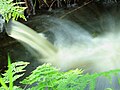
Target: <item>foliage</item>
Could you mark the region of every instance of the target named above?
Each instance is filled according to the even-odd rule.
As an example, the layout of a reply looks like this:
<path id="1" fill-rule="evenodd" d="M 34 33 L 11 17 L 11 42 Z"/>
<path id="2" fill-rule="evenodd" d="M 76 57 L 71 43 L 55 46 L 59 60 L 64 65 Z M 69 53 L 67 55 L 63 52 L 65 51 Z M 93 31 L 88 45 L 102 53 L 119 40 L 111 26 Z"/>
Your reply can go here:
<path id="1" fill-rule="evenodd" d="M 22 89 L 16 86 L 13 86 L 13 82 L 16 81 L 16 80 L 24 75 L 24 73 L 22 73 L 26 70 L 22 70 L 30 63 L 26 62 L 21 62 L 23 61 L 19 62 L 16 62 L 11 64 L 9 55 L 8 58 L 8 69 L 3 75 L 2 73 L 2 78 L 0 75 L 0 82 L 2 86 L 1 85 L 0 90 L 22 90 Z M 8 84 L 9 83 L 9 87 L 5 84 Z"/>
<path id="2" fill-rule="evenodd" d="M 101 76 L 104 76 L 110 79 L 111 81 L 111 75 L 114 74 L 118 74 L 120 71 L 120 70 L 113 70 L 106 72 L 90 74 L 83 74 L 83 70 L 78 69 L 72 70 L 66 72 L 62 72 L 58 69 L 54 67 L 50 64 L 43 64 L 35 69 L 31 74 L 22 81 L 21 80 L 21 84 L 31 85 L 25 90 L 82 90 L 84 90 L 89 84 L 89 89 L 92 90 L 94 90 L 95 89 L 96 79 Z M 17 86 L 13 86 L 13 82 L 20 77 L 23 76 L 23 69 L 29 64 L 26 62 L 16 62 L 11 64 L 10 62 L 10 58 L 8 56 L 8 69 L 4 75 L 3 73 L 3 77 L 4 78 L 0 77 L 0 82 L 2 86 L 1 85 L 0 90 L 24 90 L 26 89 L 25 88 L 23 89 Z M 106 90 L 112 90 L 111 88 L 107 88 Z M 9 83 L 9 87 L 8 87 L 6 83 Z"/>
<path id="3" fill-rule="evenodd" d="M 45 90 L 47 88 L 49 90 L 83 90 L 85 89 L 87 85 L 89 85 L 89 89 L 92 90 L 94 90 L 95 89 L 96 79 L 101 76 L 104 76 L 110 79 L 111 81 L 111 75 L 114 74 L 118 74 L 120 71 L 120 70 L 113 70 L 106 72 L 90 74 L 82 74 L 83 72 L 83 70 L 75 69 L 77 70 L 71 70 L 67 72 L 61 72 L 57 69 L 53 67 L 49 64 L 45 64 L 41 66 L 39 66 L 36 70 L 35 69 L 29 77 L 26 77 L 26 79 L 24 79 L 21 83 L 29 85 L 28 84 L 32 85 L 32 84 L 36 85 L 32 87 L 27 90 Z M 105 90 L 111 90 L 113 89 L 108 88 Z"/>
<path id="4" fill-rule="evenodd" d="M 26 8 L 27 7 L 22 7 L 18 5 L 22 3 L 23 2 L 19 2 L 13 3 L 13 0 L 0 0 L 0 14 L 2 14 L 2 15 L 7 22 L 12 18 L 12 19 L 17 20 L 18 18 L 19 17 L 24 19 L 25 21 L 26 19 L 23 13 Z"/>

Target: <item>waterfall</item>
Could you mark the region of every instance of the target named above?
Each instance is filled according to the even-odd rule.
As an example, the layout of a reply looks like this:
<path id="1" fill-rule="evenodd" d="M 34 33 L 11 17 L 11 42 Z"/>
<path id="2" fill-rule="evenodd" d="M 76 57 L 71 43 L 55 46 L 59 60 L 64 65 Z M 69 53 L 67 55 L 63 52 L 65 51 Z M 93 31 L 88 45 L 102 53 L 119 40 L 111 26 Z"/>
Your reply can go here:
<path id="1" fill-rule="evenodd" d="M 30 52 L 34 55 L 37 54 L 36 56 L 39 56 L 36 58 L 41 58 L 41 54 L 43 58 L 41 60 L 44 62 L 52 63 L 54 65 L 60 68 L 62 69 L 60 70 L 68 70 L 74 68 L 82 68 L 86 70 L 86 71 L 101 72 L 116 69 L 120 67 L 119 64 L 120 61 L 119 60 L 120 52 L 119 54 L 120 48 L 120 42 L 119 44 L 120 38 L 119 25 L 117 24 L 118 25 L 115 24 L 113 19 L 109 17 L 109 19 L 107 18 L 105 18 L 106 22 L 104 29 L 110 29 L 108 30 L 102 34 L 97 36 L 98 37 L 93 37 L 89 32 L 75 23 L 66 20 L 62 20 L 55 18 L 51 18 L 46 18 L 46 19 L 52 26 L 47 31 L 52 33 L 50 37 L 48 39 L 52 37 L 54 37 L 53 42 L 53 44 L 33 30 L 22 24 L 16 21 L 11 21 L 8 25 L 8 29 L 7 31 L 8 35 L 18 40 L 19 41 L 26 43 L 26 44 L 23 45 L 26 47 L 30 46 L 37 52 L 34 54 L 34 53 L 31 49 Z"/>
<path id="2" fill-rule="evenodd" d="M 119 62 L 120 64 L 119 56 L 120 58 L 120 32 L 119 27 L 120 29 L 120 24 L 118 20 L 117 24 L 114 19 L 110 16 L 104 17 L 101 18 L 106 22 L 100 23 L 102 27 L 105 31 L 101 34 L 94 37 L 94 36 L 81 26 L 80 26 L 73 22 L 67 20 L 63 20 L 51 17 L 44 17 L 50 27 L 49 27 L 47 32 L 51 32 L 47 34 L 43 33 L 39 34 L 33 30 L 22 24 L 16 21 L 12 21 L 8 23 L 7 30 L 8 35 L 14 38 L 23 43 L 24 41 L 24 46 L 28 48 L 29 51 L 34 55 L 36 55 L 39 60 L 45 62 L 51 63 L 59 68 L 64 71 L 67 70 L 75 68 L 81 68 L 88 72 L 94 73 L 95 72 L 102 72 L 116 69 L 120 68 Z M 97 81 L 97 83 L 96 90 L 104 90 L 104 88 L 111 87 L 115 88 L 115 90 L 120 90 L 117 88 L 120 88 L 118 84 L 116 77 L 113 77 L 113 81 L 112 79 L 113 84 L 108 83 L 108 80 L 100 77 Z M 30 46 L 33 50 L 34 48 L 35 52 L 29 48 L 28 47 Z M 44 23 L 46 28 L 48 26 Z M 42 19 L 36 19 L 38 21 Z M 99 27 L 95 27 L 96 29 Z M 51 42 L 47 41 L 50 40 Z M 43 36 L 40 35 L 42 34 Z"/>
<path id="3" fill-rule="evenodd" d="M 8 25 L 7 26 L 7 34 L 12 37 L 16 39 L 21 42 L 24 46 L 29 48 L 29 46 L 34 50 L 35 50 L 39 57 L 40 56 L 41 58 L 45 58 L 43 59 L 47 58 L 47 59 L 51 57 L 52 56 L 54 57 L 57 52 L 57 50 L 51 43 L 41 36 L 36 32 L 30 28 L 19 22 L 15 21 L 10 21 Z M 31 49 L 31 53 L 34 54 L 32 50 Z"/>

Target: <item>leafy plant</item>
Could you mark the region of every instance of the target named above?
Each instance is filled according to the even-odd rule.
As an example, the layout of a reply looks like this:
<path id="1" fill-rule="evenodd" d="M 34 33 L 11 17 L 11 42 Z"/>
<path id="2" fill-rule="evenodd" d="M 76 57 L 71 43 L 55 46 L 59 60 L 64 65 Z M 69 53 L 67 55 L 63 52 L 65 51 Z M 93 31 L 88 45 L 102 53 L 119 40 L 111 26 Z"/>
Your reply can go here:
<path id="1" fill-rule="evenodd" d="M 13 82 L 16 81 L 16 80 L 24 75 L 24 73 L 22 73 L 26 70 L 22 70 L 30 63 L 26 62 L 21 62 L 23 61 L 19 62 L 16 62 L 11 64 L 9 55 L 8 58 L 8 69 L 5 73 L 0 76 L 0 82 L 2 86 L 1 85 L 0 90 L 22 90 L 22 89 L 16 86 L 13 86 Z M 6 85 L 9 84 L 9 86 Z"/>
<path id="2" fill-rule="evenodd" d="M 50 64 L 44 64 L 36 68 L 32 73 L 32 74 L 27 77 L 22 81 L 19 83 L 28 85 L 30 86 L 25 89 L 23 89 L 17 86 L 14 86 L 13 83 L 16 80 L 24 74 L 23 71 L 24 71 L 23 69 L 29 64 L 26 62 L 16 62 L 11 64 L 10 62 L 10 58 L 8 56 L 8 69 L 5 74 L 2 75 L 3 77 L 4 78 L 0 77 L 0 82 L 2 86 L 1 85 L 0 90 L 84 90 L 89 84 L 89 89 L 92 90 L 94 90 L 96 85 L 96 79 L 101 76 L 104 76 L 110 79 L 111 81 L 111 75 L 116 74 L 118 74 L 120 71 L 120 70 L 113 70 L 106 72 L 90 74 L 83 74 L 83 70 L 78 69 L 72 70 L 66 72 L 62 72 L 58 69 L 54 67 Z M 106 90 L 112 90 L 111 88 L 107 88 Z M 9 87 L 5 84 L 8 83 L 9 83 Z"/>
<path id="3" fill-rule="evenodd" d="M 0 0 L 0 14 L 2 14 L 2 15 L 7 22 L 12 18 L 12 19 L 17 20 L 18 18 L 19 17 L 24 19 L 25 21 L 26 19 L 23 13 L 26 8 L 27 7 L 22 7 L 18 5 L 24 2 L 19 2 L 13 3 L 13 0 Z"/>
<path id="4" fill-rule="evenodd" d="M 32 74 L 21 82 L 23 84 L 30 85 L 34 85 L 32 84 L 36 85 L 32 87 L 32 88 L 27 89 L 29 90 L 46 90 L 47 87 L 47 90 L 83 90 L 85 89 L 88 84 L 89 86 L 89 90 L 95 90 L 96 79 L 101 76 L 104 76 L 110 79 L 112 74 L 118 74 L 120 71 L 120 70 L 113 70 L 106 72 L 90 74 L 83 74 L 83 70 L 75 69 L 77 70 L 71 70 L 67 72 L 60 72 L 60 71 L 49 64 L 44 64 L 44 65 L 37 67 L 37 69 L 32 72 Z M 109 90 L 110 90 L 110 88 L 106 89 Z"/>

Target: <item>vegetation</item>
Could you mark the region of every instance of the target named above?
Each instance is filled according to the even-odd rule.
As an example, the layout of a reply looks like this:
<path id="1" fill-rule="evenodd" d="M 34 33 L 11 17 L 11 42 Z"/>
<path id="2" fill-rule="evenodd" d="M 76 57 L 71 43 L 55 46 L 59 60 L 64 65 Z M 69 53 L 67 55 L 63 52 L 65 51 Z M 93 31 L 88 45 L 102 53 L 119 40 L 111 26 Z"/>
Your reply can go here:
<path id="1" fill-rule="evenodd" d="M 26 20 L 25 16 L 24 15 L 24 11 L 27 7 L 28 11 L 27 9 L 28 12 L 27 13 L 29 14 L 33 12 L 35 13 L 34 9 L 36 6 L 36 2 L 38 2 L 37 8 L 38 6 L 41 10 L 41 8 L 45 8 L 46 6 L 50 11 L 52 8 L 53 7 L 62 7 L 62 3 L 63 1 L 65 5 L 71 5 L 71 2 L 75 0 L 49 0 L 51 1 L 47 0 L 36 0 L 32 3 L 29 3 L 33 1 L 31 0 L 30 1 L 28 0 L 28 1 L 30 2 L 22 2 L 22 0 L 15 0 L 17 1 L 13 0 L 0 0 L 0 13 L 7 22 L 12 18 L 14 20 L 18 20 L 16 19 L 21 18 L 25 20 Z M 26 7 L 22 7 L 25 6 L 22 4 L 26 4 Z M 73 2 L 73 4 L 74 4 L 78 2 Z M 27 1 L 27 0 L 24 0 L 26 1 Z M 32 5 L 33 4 L 35 5 Z"/>
<path id="2" fill-rule="evenodd" d="M 23 3 L 21 2 L 19 2 L 13 3 L 13 0 L 0 0 L 0 14 L 2 14 L 3 18 L 8 22 L 11 18 L 15 20 L 19 19 L 17 18 L 19 17 L 24 19 L 25 21 L 26 19 L 24 15 L 24 9 L 25 11 L 26 7 L 24 7 L 18 5 Z"/>
<path id="3" fill-rule="evenodd" d="M 78 69 L 72 70 L 66 72 L 62 72 L 58 69 L 49 64 L 43 64 L 43 65 L 36 68 L 32 73 L 32 74 L 25 78 L 24 80 L 20 81 L 21 84 L 25 84 L 30 87 L 28 87 L 23 89 L 18 86 L 14 86 L 13 84 L 16 80 L 24 75 L 24 71 L 26 70 L 22 70 L 30 63 L 26 62 L 16 62 L 11 64 L 10 62 L 10 58 L 8 55 L 8 69 L 4 74 L 3 73 L 1 78 L 0 76 L 0 81 L 1 85 L 0 90 L 47 90 L 45 89 L 50 90 L 84 90 L 88 84 L 90 90 L 94 90 L 95 89 L 96 79 L 101 76 L 105 76 L 107 78 L 111 80 L 111 75 L 116 74 L 118 74 L 120 71 L 120 70 L 113 70 L 106 72 L 90 74 L 83 74 L 83 70 Z M 108 88 L 105 90 L 113 90 L 109 88 Z"/>
<path id="4" fill-rule="evenodd" d="M 20 81 L 20 85 L 19 86 L 15 86 L 14 83 L 17 79 L 23 76 L 25 71 L 24 68 L 30 63 L 26 62 L 16 62 L 11 64 L 10 60 L 11 62 L 9 55 L 8 58 L 8 70 L 5 71 L 5 73 L 0 75 L 0 84 L 1 82 L 0 90 L 46 90 L 44 89 L 51 90 L 83 90 L 89 85 L 90 90 L 94 90 L 96 85 L 96 79 L 101 76 L 105 76 L 107 78 L 111 80 L 111 75 L 114 74 L 116 75 L 117 74 L 120 72 L 120 70 L 113 70 L 106 72 L 90 74 L 89 73 L 85 74 L 83 74 L 83 70 L 79 69 L 71 70 L 66 72 L 62 72 L 58 69 L 54 67 L 50 64 L 43 64 L 43 65 L 38 67 L 27 77 L 24 80 Z M 25 21 L 26 19 L 24 15 L 23 12 L 26 8 L 27 7 L 22 7 L 18 5 L 23 3 L 21 2 L 19 2 L 13 3 L 13 0 L 0 0 L 0 14 L 2 14 L 4 18 L 7 22 L 12 18 L 12 19 L 17 20 L 18 18 L 19 17 L 24 19 Z M 22 83 L 23 84 L 29 87 L 26 88 L 21 88 Z M 49 3 L 44 0 L 44 2 L 46 5 Z M 111 90 L 109 87 L 107 90 Z M 50 9 L 51 5 L 51 3 L 49 6 Z"/>

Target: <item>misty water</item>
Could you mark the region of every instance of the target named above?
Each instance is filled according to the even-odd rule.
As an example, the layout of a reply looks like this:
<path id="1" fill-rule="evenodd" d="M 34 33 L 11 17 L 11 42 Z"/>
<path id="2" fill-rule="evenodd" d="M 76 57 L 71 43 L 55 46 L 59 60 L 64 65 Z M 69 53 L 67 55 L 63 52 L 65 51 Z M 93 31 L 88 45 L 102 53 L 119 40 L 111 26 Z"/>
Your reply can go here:
<path id="1" fill-rule="evenodd" d="M 89 70 L 94 72 L 98 71 L 98 72 L 111 70 L 119 68 L 119 47 L 120 49 L 119 43 L 120 37 L 119 29 L 119 25 L 116 26 L 114 20 L 113 21 L 111 16 L 109 19 L 110 19 L 107 24 L 106 26 L 108 27 L 109 31 L 105 30 L 107 31 L 103 33 L 102 34 L 95 37 L 86 30 L 75 23 L 69 21 L 57 19 L 57 18 L 56 18 L 51 17 L 47 18 L 49 22 L 51 22 L 52 27 L 49 28 L 48 32 L 49 32 L 53 33 L 49 37 L 48 39 L 52 37 L 54 38 L 52 39 L 50 43 L 47 39 L 47 35 L 43 33 L 39 34 L 34 31 L 26 26 L 25 26 L 22 24 L 15 21 L 10 22 L 9 26 L 8 35 L 22 42 L 25 47 L 28 47 L 28 45 L 34 49 L 35 50 L 30 50 L 31 53 L 36 54 L 38 60 L 40 60 L 44 62 L 49 62 L 58 67 L 62 70 L 68 70 L 74 68 L 82 68 L 86 70 Z M 107 20 L 107 16 L 105 19 Z M 99 63 L 97 62 L 102 61 Z M 53 41 L 53 45 L 52 43 Z"/>
<path id="2" fill-rule="evenodd" d="M 105 14 L 98 18 L 100 19 L 89 24 L 89 21 L 83 21 L 87 24 L 86 26 L 78 24 L 75 22 L 68 20 L 61 19 L 49 16 L 40 16 L 42 17 L 36 20 L 36 21 L 44 19 L 46 20 L 45 24 L 43 21 L 43 25 L 42 25 L 38 27 L 42 27 L 44 24 L 44 29 L 48 30 L 42 33 L 38 33 L 36 32 L 24 25 L 15 21 L 11 21 L 8 25 L 8 29 L 7 31 L 8 35 L 16 39 L 22 43 L 36 58 L 38 61 L 46 63 L 51 63 L 55 66 L 59 68 L 63 71 L 69 70 L 70 69 L 81 68 L 85 70 L 85 72 L 90 72 L 90 73 L 107 71 L 116 69 L 120 68 L 119 62 L 120 64 L 119 56 L 120 58 L 120 33 L 119 29 L 120 27 L 120 23 L 113 15 L 109 14 Z M 119 90 L 120 88 L 116 79 L 116 77 L 113 77 L 113 84 L 111 85 L 107 79 L 99 77 L 97 85 L 95 90 L 103 90 L 108 87 L 115 88 L 115 90 Z M 103 32 L 99 34 L 95 32 Z M 45 28 L 45 27 L 49 27 L 50 28 Z"/>

